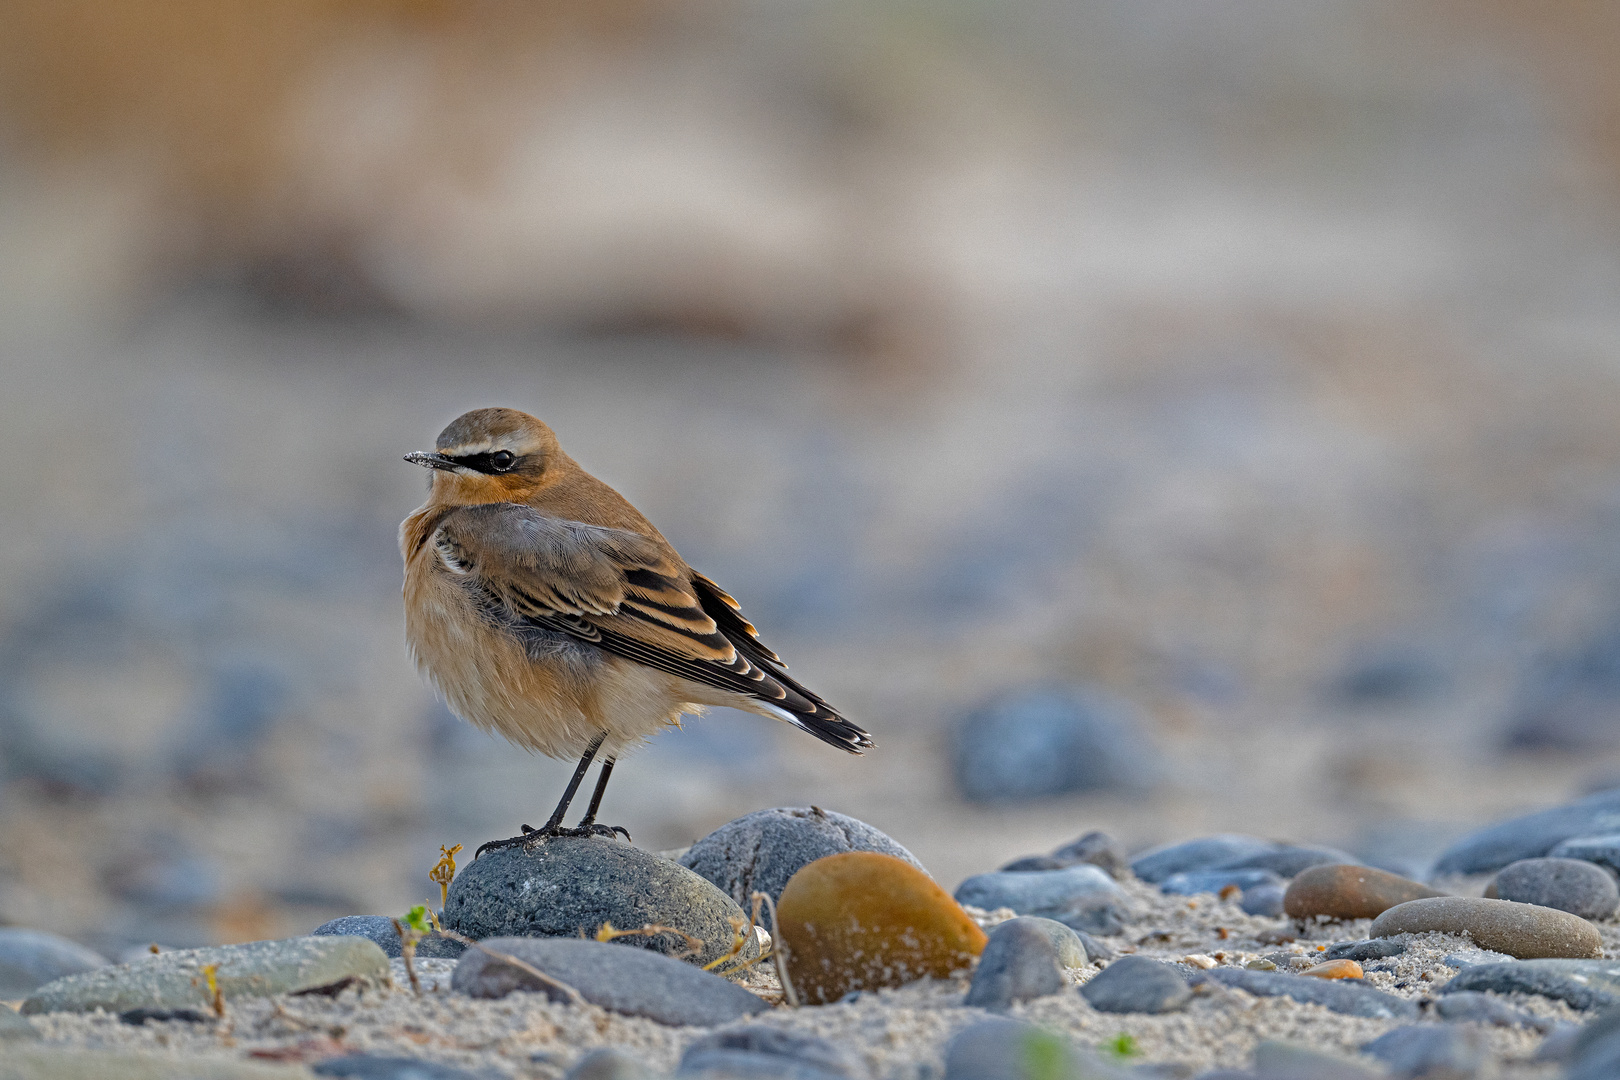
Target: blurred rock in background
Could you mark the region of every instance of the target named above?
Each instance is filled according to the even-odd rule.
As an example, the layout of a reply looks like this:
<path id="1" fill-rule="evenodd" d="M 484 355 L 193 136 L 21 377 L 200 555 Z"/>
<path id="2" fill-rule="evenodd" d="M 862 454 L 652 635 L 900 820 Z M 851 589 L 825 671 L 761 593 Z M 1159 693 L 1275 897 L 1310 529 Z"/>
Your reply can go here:
<path id="1" fill-rule="evenodd" d="M 532 759 L 451 719 L 413 673 L 402 647 L 395 527 L 420 500 L 422 476 L 399 460 L 466 407 L 508 403 L 546 418 L 575 457 L 630 496 L 696 566 L 726 585 L 799 674 L 876 734 L 876 752 L 851 760 L 755 718 L 718 711 L 623 761 L 605 813 L 650 849 L 679 847 L 748 809 L 813 803 L 866 819 L 910 848 L 944 885 L 1100 827 L 1134 847 L 1222 830 L 1334 845 L 1415 876 L 1472 824 L 1567 797 L 1620 772 L 1612 631 L 1620 600 L 1620 35 L 1604 5 L 1129 0 L 963 4 L 650 0 L 454 3 L 431 0 L 158 0 L 136 5 L 18 0 L 0 11 L 0 498 L 9 546 L 0 581 L 0 921 L 69 933 L 105 952 L 300 932 L 339 914 L 397 911 L 428 896 L 439 845 L 504 837 L 551 806 L 570 766 Z M 1008 689 L 1078 686 L 1045 742 Z M 1066 738 L 1105 699 L 1120 758 Z M 1037 777 L 1015 752 L 1070 746 Z M 985 745 L 958 738 L 981 707 Z"/>

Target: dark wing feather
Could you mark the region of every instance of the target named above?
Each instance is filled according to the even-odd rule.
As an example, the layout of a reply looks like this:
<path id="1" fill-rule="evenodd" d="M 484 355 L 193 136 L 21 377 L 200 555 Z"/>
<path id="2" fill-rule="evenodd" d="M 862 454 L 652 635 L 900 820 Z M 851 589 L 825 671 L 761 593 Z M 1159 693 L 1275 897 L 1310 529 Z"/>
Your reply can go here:
<path id="1" fill-rule="evenodd" d="M 794 723 L 827 742 L 855 753 L 872 744 L 866 733 L 843 718 L 823 700 L 783 672 L 781 659 L 762 643 L 734 600 L 710 580 L 692 572 L 667 547 L 642 534 L 548 517 L 524 505 L 505 503 L 461 508 L 449 513 L 433 536 L 433 544 L 447 566 L 479 595 L 481 606 L 514 634 L 536 629 L 563 633 L 625 658 L 697 683 L 750 696 L 789 713 Z"/>

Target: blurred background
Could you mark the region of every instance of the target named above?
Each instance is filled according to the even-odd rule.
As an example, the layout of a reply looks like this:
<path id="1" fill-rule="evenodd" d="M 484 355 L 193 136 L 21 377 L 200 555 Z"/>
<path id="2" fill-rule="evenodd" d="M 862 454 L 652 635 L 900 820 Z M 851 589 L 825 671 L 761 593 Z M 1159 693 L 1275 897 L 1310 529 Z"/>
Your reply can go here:
<path id="1" fill-rule="evenodd" d="M 400 460 L 467 407 L 508 404 L 540 415 L 579 461 L 634 500 L 694 564 L 733 593 L 796 672 L 875 734 L 880 748 L 857 760 L 760 719 L 718 711 L 622 763 L 603 814 L 653 850 L 681 846 L 749 809 L 814 803 L 868 820 L 911 848 L 944 884 L 1101 827 L 1133 847 L 1222 829 L 1332 844 L 1411 875 L 1466 828 L 1620 779 L 1620 9 L 1601 0 L 1021 0 L 485 0 L 6 0 L 0 7 L 0 499 L 0 920 L 69 934 L 109 952 L 298 933 L 339 914 L 397 911 L 428 896 L 438 846 L 504 837 L 547 813 L 569 771 L 470 730 L 435 703 L 404 655 L 395 528 L 423 496 L 423 474 Z"/>

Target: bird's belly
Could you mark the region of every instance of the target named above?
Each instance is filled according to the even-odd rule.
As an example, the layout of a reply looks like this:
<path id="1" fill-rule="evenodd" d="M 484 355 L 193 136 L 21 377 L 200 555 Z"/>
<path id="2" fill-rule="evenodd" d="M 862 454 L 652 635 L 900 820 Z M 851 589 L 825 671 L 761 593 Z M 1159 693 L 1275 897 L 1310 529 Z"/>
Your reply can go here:
<path id="1" fill-rule="evenodd" d="M 681 693 L 680 680 L 611 654 L 559 632 L 525 630 L 522 636 L 488 622 L 460 583 L 431 572 L 408 574 L 405 592 L 407 640 L 419 668 L 429 677 L 457 715 L 524 748 L 559 758 L 577 758 L 598 735 L 607 732 L 603 750 L 614 755 L 677 721 L 682 712 L 698 711 Z"/>

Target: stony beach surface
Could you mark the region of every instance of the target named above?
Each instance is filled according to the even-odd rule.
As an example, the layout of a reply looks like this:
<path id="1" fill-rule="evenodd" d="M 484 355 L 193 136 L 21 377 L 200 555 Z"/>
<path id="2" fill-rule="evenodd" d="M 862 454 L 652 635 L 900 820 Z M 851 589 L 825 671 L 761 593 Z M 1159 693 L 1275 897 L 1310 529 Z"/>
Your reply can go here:
<path id="1" fill-rule="evenodd" d="M 0 965 L 29 993 L 0 1015 L 0 1079 L 105 1075 L 362 1076 L 395 1080 L 518 1077 L 618 1080 L 655 1076 L 875 1080 L 1086 1077 L 1512 1077 L 1579 1080 L 1611 1075 L 1620 1046 L 1620 932 L 1602 863 L 1543 857 L 1608 815 L 1616 791 L 1464 837 L 1443 859 L 1474 872 L 1421 883 L 1347 861 L 1342 853 L 1236 835 L 1193 838 L 1130 859 L 1100 833 L 974 876 L 949 895 L 893 840 L 866 825 L 812 808 L 780 808 L 733 822 L 690 852 L 643 853 L 611 839 L 542 841 L 463 870 L 450 885 L 445 922 L 473 925 L 467 912 L 508 912 L 472 945 L 430 935 L 414 955 L 415 991 L 393 925 L 378 917 L 337 920 L 302 938 L 157 953 L 114 966 L 45 935 L 12 930 L 0 940 Z M 749 881 L 776 906 L 775 933 L 749 926 L 741 908 L 689 865 L 736 893 Z M 733 917 L 718 941 L 712 924 L 729 904 Z"/>

